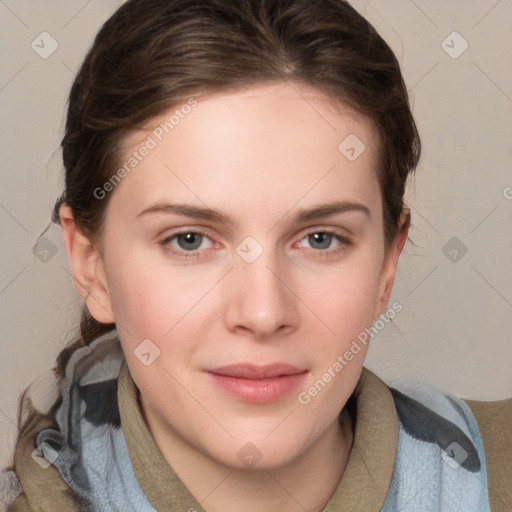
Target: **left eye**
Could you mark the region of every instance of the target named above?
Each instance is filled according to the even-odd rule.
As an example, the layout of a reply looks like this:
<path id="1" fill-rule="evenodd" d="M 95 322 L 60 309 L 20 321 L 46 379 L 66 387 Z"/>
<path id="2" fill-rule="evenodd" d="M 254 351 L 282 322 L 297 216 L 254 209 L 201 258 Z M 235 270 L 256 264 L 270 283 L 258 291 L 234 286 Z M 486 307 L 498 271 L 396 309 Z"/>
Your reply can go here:
<path id="1" fill-rule="evenodd" d="M 165 239 L 164 243 L 168 244 L 176 248 L 176 246 L 171 242 L 176 241 L 178 246 L 177 248 L 187 252 L 206 248 L 208 247 L 200 247 L 205 240 L 209 240 L 206 234 L 197 232 L 184 232 L 175 234 Z"/>
<path id="2" fill-rule="evenodd" d="M 331 243 L 334 241 L 341 243 L 343 240 L 341 236 L 331 232 L 321 231 L 308 233 L 303 239 L 308 241 L 311 245 L 313 249 L 325 250 L 331 248 Z"/>

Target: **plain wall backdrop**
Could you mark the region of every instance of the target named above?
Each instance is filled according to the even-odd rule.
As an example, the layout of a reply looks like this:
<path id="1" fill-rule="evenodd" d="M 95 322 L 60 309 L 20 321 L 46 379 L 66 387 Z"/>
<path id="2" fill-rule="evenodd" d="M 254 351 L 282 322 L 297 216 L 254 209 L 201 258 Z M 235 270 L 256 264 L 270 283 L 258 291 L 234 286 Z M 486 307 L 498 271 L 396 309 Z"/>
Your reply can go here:
<path id="1" fill-rule="evenodd" d="M 390 44 L 400 61 L 423 145 L 423 155 L 414 180 L 409 185 L 406 199 L 412 211 L 411 240 L 401 258 L 391 303 L 400 302 L 404 309 L 372 341 L 366 365 L 389 384 L 402 377 L 422 379 L 463 398 L 494 400 L 512 397 L 512 57 L 512 2 L 508 0 L 361 0 L 352 2 Z M 67 96 L 77 70 L 98 29 L 122 2 L 111 0 L 0 0 L 0 40 L 2 60 L 0 70 L 1 156 L 0 224 L 1 228 L 0 267 L 1 348 L 0 365 L 0 468 L 9 460 L 16 432 L 18 396 L 33 378 L 52 367 L 58 353 L 76 332 L 82 301 L 74 286 L 58 225 L 52 226 L 34 249 L 39 236 L 49 224 L 52 207 L 63 186 L 60 148 Z"/>

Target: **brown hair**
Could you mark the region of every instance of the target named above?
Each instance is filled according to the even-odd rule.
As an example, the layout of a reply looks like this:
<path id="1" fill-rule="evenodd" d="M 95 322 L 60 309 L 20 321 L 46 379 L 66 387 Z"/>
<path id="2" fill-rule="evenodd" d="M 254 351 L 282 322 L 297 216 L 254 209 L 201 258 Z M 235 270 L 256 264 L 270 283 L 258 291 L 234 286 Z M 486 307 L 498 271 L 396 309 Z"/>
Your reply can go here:
<path id="1" fill-rule="evenodd" d="M 52 218 L 57 223 L 60 204 L 65 202 L 70 206 L 78 226 L 87 235 L 92 237 L 100 232 L 107 202 L 92 193 L 112 177 L 119 163 L 122 142 L 130 132 L 185 98 L 207 92 L 235 89 L 259 82 L 287 80 L 313 85 L 372 119 L 380 135 L 380 164 L 378 174 L 383 200 L 383 213 L 386 248 L 397 232 L 407 176 L 416 168 L 420 154 L 420 141 L 409 104 L 407 92 L 397 59 L 388 45 L 370 24 L 347 1 L 340 0 L 129 0 L 103 25 L 85 59 L 70 92 L 66 129 L 62 144 L 65 173 L 65 191 L 55 206 Z M 77 346 L 90 343 L 95 337 L 114 328 L 115 324 L 101 324 L 92 317 L 84 305 L 79 339 L 60 353 L 56 372 L 61 373 L 70 355 Z"/>

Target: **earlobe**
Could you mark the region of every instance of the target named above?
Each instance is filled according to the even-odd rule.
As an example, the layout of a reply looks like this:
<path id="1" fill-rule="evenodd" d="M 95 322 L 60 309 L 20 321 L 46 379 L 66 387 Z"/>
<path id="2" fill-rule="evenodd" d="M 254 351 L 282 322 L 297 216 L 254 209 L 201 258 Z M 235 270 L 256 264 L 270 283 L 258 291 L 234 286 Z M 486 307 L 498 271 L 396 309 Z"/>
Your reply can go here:
<path id="1" fill-rule="evenodd" d="M 83 234 L 76 223 L 71 209 L 66 203 L 60 207 L 59 213 L 63 234 L 64 242 L 76 287 L 83 298 L 92 316 L 101 323 L 113 323 L 114 319 L 108 289 L 103 261 L 99 252 L 90 239 Z"/>
<path id="2" fill-rule="evenodd" d="M 374 319 L 381 315 L 388 303 L 392 290 L 396 273 L 399 257 L 402 251 L 406 241 L 410 225 L 410 209 L 404 206 L 399 223 L 399 228 L 394 238 L 391 243 L 385 256 L 381 272 L 378 295 L 375 306 L 374 315 Z"/>

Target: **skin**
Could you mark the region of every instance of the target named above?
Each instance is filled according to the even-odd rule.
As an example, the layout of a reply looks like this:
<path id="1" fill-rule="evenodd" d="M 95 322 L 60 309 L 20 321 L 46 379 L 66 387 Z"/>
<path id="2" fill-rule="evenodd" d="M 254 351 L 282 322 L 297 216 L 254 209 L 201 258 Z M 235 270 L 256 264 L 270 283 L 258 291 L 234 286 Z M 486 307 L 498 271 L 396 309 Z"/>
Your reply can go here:
<path id="1" fill-rule="evenodd" d="M 166 460 L 207 511 L 256 510 L 321 510 L 333 493 L 343 473 L 354 438 L 350 421 L 339 422 L 337 416 L 357 384 L 366 354 L 365 346 L 306 406 L 298 402 L 298 393 L 309 388 L 386 308 L 394 280 L 398 259 L 407 236 L 407 221 L 385 251 L 381 197 L 376 172 L 378 135 L 370 120 L 342 105 L 337 104 L 313 87 L 274 82 L 227 93 L 208 94 L 197 98 L 199 104 L 110 193 L 101 239 L 91 241 L 80 232 L 67 205 L 60 208 L 65 242 L 78 288 L 94 318 L 102 322 L 116 322 L 130 372 L 141 394 L 141 405 L 146 422 Z M 259 364 L 286 362 L 308 370 L 301 387 L 275 402 L 259 404 L 236 399 L 214 385 L 204 370 L 240 362 Z M 231 220 L 227 223 L 161 212 L 137 215 L 158 203 L 182 203 L 221 211 Z M 367 207 L 368 211 L 352 210 L 297 223 L 297 212 L 334 201 L 346 201 Z M 349 134 L 355 134 L 367 147 L 352 163 L 337 148 Z M 160 349 L 160 355 L 149 367 L 142 364 L 133 352 L 148 337 Z M 235 250 L 248 235 L 254 238 L 264 251 L 253 263 L 247 263 Z M 148 131 L 133 133 L 126 141 L 127 158 L 169 113 L 148 123 Z M 254 467 L 248 468 L 236 453 L 250 441 L 262 456 Z M 187 251 L 187 241 L 173 235 L 178 231 L 192 232 L 205 231 L 199 248 Z M 307 234 L 327 232 L 341 235 L 344 239 L 326 236 L 326 245 Z"/>

